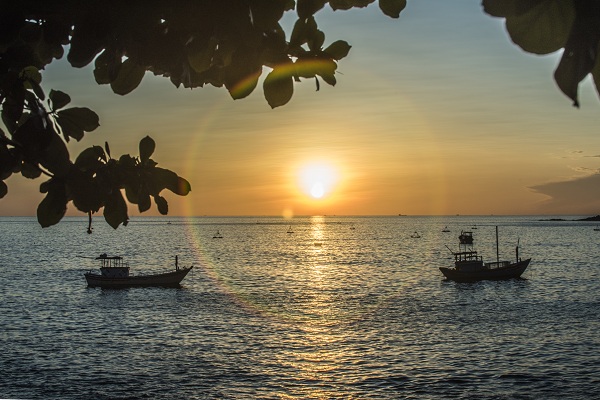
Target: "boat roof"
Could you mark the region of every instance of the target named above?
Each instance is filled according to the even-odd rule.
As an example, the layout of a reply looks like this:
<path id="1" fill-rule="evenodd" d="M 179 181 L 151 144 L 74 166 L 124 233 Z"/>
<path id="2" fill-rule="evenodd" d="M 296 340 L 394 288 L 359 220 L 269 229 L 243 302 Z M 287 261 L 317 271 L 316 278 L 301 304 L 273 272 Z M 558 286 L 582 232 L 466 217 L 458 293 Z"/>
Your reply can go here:
<path id="1" fill-rule="evenodd" d="M 97 259 L 95 260 L 120 260 L 124 258 L 120 256 L 109 256 L 105 253 L 104 253 L 95 258 Z"/>
<path id="2" fill-rule="evenodd" d="M 476 255 L 477 253 L 477 251 L 471 250 L 469 251 L 460 252 L 456 252 L 452 253 L 456 256 L 461 255 Z"/>

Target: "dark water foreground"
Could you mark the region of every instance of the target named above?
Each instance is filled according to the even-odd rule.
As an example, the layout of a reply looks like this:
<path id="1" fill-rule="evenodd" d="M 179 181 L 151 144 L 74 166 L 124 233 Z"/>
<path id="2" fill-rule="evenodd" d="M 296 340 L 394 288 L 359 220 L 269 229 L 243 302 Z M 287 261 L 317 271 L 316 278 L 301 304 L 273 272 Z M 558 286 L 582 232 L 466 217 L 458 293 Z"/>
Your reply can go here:
<path id="1" fill-rule="evenodd" d="M 31 218 L 7 218 L 0 220 L 2 242 L 0 256 L 0 398 L 47 399 L 319 399 L 323 398 L 350 399 L 593 399 L 600 391 L 600 234 L 592 223 L 568 221 L 539 221 L 534 217 L 478 217 L 298 218 L 293 220 L 255 218 L 139 219 L 116 231 L 97 223 L 94 235 L 85 234 L 85 220 L 71 219 L 57 227 L 42 231 Z M 437 267 L 451 263 L 445 244 L 455 248 L 459 231 L 475 225 L 476 248 L 489 260 L 495 259 L 494 225 L 500 225 L 502 255 L 512 259 L 516 242 L 520 237 L 522 255 L 534 259 L 523 280 L 461 284 L 443 281 Z M 91 258 L 103 253 L 124 255 L 135 272 L 159 270 L 172 266 L 177 253 L 181 264 L 196 266 L 179 289 L 146 288 L 121 290 L 87 289 L 82 273 L 96 266 Z M 211 239 L 218 228 L 224 239 Z M 414 231 L 421 233 L 421 239 L 409 238 Z M 446 224 L 452 232 L 440 232 Z"/>

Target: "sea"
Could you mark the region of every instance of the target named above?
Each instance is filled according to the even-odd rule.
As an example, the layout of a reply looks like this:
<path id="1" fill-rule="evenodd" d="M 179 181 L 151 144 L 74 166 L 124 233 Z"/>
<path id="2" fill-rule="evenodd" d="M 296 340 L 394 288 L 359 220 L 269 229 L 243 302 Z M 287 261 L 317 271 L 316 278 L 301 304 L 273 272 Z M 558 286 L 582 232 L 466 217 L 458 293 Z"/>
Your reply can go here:
<path id="1" fill-rule="evenodd" d="M 7 399 L 596 399 L 600 392 L 600 235 L 595 222 L 577 221 L 581 216 L 393 216 L 373 217 L 323 216 L 285 218 L 279 217 L 133 217 L 128 225 L 114 230 L 100 216 L 95 218 L 93 234 L 87 235 L 87 218 L 68 217 L 55 226 L 42 229 L 33 217 L 0 217 L 0 398 Z M 445 280 L 438 267 L 451 265 L 461 231 L 473 231 L 474 247 L 487 261 L 516 258 L 515 247 L 519 244 L 519 257 L 533 259 L 522 279 L 497 282 L 457 283 Z M 179 288 L 100 289 L 87 287 L 83 273 L 99 268 L 95 257 L 103 253 L 122 256 L 135 274 L 162 272 L 174 268 L 176 255 L 180 266 L 195 266 Z"/>

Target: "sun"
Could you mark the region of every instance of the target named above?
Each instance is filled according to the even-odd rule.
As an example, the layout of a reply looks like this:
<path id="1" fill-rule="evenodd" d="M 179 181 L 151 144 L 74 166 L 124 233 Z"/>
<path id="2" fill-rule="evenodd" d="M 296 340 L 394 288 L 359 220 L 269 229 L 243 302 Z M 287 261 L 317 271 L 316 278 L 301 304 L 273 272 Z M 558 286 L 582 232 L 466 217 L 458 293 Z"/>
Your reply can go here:
<path id="1" fill-rule="evenodd" d="M 300 168 L 298 176 L 298 183 L 301 190 L 307 195 L 315 199 L 322 199 L 328 196 L 332 192 L 338 180 L 338 175 L 334 167 L 326 163 L 318 163 L 314 162 L 305 165 Z"/>

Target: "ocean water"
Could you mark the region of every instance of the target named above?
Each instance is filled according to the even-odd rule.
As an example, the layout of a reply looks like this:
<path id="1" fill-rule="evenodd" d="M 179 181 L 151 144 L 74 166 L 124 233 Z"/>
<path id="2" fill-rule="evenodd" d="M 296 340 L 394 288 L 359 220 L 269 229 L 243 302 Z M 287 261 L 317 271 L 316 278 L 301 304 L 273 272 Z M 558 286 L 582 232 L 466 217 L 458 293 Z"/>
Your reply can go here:
<path id="1" fill-rule="evenodd" d="M 100 217 L 95 219 L 93 235 L 87 235 L 85 218 L 67 218 L 57 226 L 42 230 L 32 218 L 0 218 L 0 398 L 39 399 L 575 399 L 593 399 L 600 393 L 600 235 L 594 222 L 554 221 L 541 217 L 410 217 L 322 217 L 284 219 L 271 217 L 134 218 L 128 226 L 112 230 Z M 519 240 L 521 257 L 533 259 L 522 280 L 462 284 L 445 281 L 437 267 L 452 264 L 450 249 L 457 250 L 460 230 L 473 230 L 476 249 L 490 262 L 496 259 L 495 226 L 499 226 L 501 259 L 514 259 L 514 247 Z M 102 253 L 124 256 L 135 273 L 162 271 L 173 267 L 176 254 L 181 265 L 195 265 L 180 288 L 137 288 L 114 290 L 87 287 L 83 273 L 98 267 L 93 258 Z M 224 238 L 212 239 L 217 229 Z M 422 238 L 409 237 L 416 230 Z"/>

